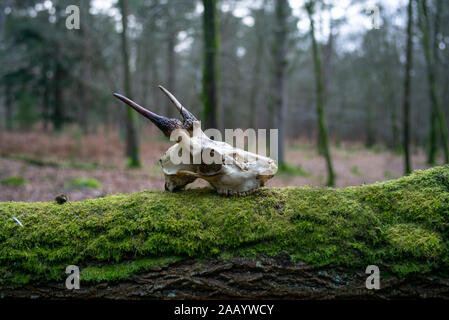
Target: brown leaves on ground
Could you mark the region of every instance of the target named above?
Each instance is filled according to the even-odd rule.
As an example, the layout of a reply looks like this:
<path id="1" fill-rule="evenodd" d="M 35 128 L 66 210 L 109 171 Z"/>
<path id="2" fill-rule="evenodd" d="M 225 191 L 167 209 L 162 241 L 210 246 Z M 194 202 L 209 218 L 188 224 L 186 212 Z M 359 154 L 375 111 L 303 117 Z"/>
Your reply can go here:
<path id="1" fill-rule="evenodd" d="M 119 137 L 118 129 L 101 130 L 83 137 L 74 129 L 60 135 L 42 132 L 0 132 L 0 181 L 10 177 L 19 176 L 28 180 L 27 184 L 15 186 L 0 183 L 0 201 L 53 201 L 58 194 L 66 193 L 71 201 L 94 198 L 116 193 L 130 193 L 145 189 L 164 190 L 164 178 L 157 161 L 172 143 L 151 127 L 145 127 L 140 137 L 142 169 L 127 170 L 124 154 L 124 143 Z M 368 150 L 357 145 L 351 144 L 332 149 L 332 156 L 337 177 L 336 186 L 341 187 L 385 180 L 403 176 L 403 157 L 387 150 Z M 324 185 L 326 178 L 325 160 L 318 155 L 312 141 L 296 140 L 288 143 L 286 158 L 290 165 L 302 168 L 302 173 L 291 174 L 283 173 L 277 175 L 268 182 L 268 186 Z M 94 178 L 101 184 L 101 188 L 69 188 L 66 182 L 74 178 Z M 413 156 L 413 169 L 426 168 L 425 155 L 421 152 L 416 152 Z M 189 187 L 206 186 L 205 182 L 197 181 Z"/>

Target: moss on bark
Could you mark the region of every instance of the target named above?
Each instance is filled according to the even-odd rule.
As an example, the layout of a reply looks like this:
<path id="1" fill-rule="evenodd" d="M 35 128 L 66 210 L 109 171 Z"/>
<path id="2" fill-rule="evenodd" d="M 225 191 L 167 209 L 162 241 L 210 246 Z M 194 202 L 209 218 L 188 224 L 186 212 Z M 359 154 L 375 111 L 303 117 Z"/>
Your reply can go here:
<path id="1" fill-rule="evenodd" d="M 266 188 L 250 196 L 225 198 L 208 189 L 199 189 L 173 193 L 158 191 L 145 191 L 126 195 L 120 194 L 97 199 L 62 204 L 39 202 L 35 203 L 13 202 L 0 202 L 0 287 L 66 280 L 65 268 L 69 265 L 78 265 L 81 270 L 81 281 L 93 283 L 97 282 L 123 279 L 173 261 L 185 259 L 227 258 L 235 255 L 249 257 L 287 253 L 296 261 L 303 261 L 315 267 L 346 268 L 364 268 L 371 263 L 381 266 L 396 276 L 401 277 L 411 273 L 430 274 L 446 272 L 449 262 L 448 253 L 449 227 L 449 165 L 422 171 L 416 171 L 409 176 L 386 182 L 340 189 L 308 187 Z M 13 217 L 22 222 L 22 228 Z"/>

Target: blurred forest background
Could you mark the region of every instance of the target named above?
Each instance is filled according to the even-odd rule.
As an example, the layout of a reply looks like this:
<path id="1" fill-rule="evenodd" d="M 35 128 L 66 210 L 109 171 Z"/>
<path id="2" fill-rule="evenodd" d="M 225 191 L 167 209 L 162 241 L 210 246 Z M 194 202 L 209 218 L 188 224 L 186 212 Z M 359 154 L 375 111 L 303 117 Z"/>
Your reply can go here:
<path id="1" fill-rule="evenodd" d="M 122 93 L 147 108 L 163 116 L 178 117 L 176 110 L 158 89 L 159 83 L 167 88 L 202 121 L 203 128 L 279 128 L 279 174 L 269 182 L 269 186 L 300 185 L 331 185 L 340 187 L 397 178 L 414 170 L 448 162 L 449 68 L 449 1 L 427 0 L 364 1 L 360 0 L 309 0 L 299 1 L 277 0 L 44 0 L 1 0 L 0 5 L 0 201 L 22 201 L 51 200 L 63 191 L 72 200 L 103 196 L 111 193 L 163 188 L 163 176 L 156 162 L 171 144 L 152 124 L 114 98 L 112 92 Z M 80 12 L 80 29 L 68 29 L 65 22 L 72 12 L 65 12 L 69 5 L 78 5 Z"/>

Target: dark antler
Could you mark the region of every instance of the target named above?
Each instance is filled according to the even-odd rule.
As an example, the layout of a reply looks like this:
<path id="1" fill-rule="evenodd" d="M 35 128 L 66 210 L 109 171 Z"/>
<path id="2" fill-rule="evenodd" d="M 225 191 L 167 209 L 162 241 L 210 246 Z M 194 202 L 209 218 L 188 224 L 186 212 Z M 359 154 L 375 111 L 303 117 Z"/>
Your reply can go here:
<path id="1" fill-rule="evenodd" d="M 180 120 L 171 118 L 167 118 L 156 114 L 144 108 L 138 104 L 126 97 L 120 94 L 114 93 L 113 95 L 130 106 L 135 110 L 151 121 L 163 132 L 165 136 L 170 137 L 171 132 L 175 129 L 184 128 Z"/>
<path id="2" fill-rule="evenodd" d="M 183 117 L 183 128 L 189 131 L 193 131 L 193 121 L 197 121 L 196 117 L 181 104 L 168 90 L 163 87 L 163 86 L 159 85 L 159 87 L 162 91 L 169 99 L 175 106 Z"/>

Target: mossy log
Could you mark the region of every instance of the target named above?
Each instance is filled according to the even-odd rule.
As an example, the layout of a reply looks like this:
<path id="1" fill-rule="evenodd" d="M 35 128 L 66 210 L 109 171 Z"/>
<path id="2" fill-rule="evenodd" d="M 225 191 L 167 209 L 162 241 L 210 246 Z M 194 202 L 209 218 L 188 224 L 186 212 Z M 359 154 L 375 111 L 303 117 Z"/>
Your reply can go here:
<path id="1" fill-rule="evenodd" d="M 449 227 L 449 165 L 416 172 L 409 176 L 381 183 L 339 189 L 308 187 L 266 188 L 246 197 L 222 197 L 207 189 L 188 190 L 176 193 L 149 191 L 62 204 L 41 202 L 37 203 L 0 202 L 0 296 L 28 298 L 120 298 L 124 299 L 171 298 L 371 298 L 435 297 L 449 298 Z M 368 290 L 365 286 L 367 265 L 377 265 L 380 269 L 380 290 Z M 67 265 L 77 265 L 80 269 L 80 290 L 65 289 Z"/>

